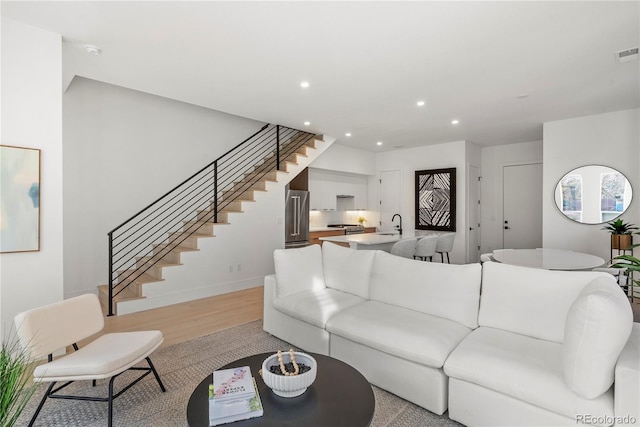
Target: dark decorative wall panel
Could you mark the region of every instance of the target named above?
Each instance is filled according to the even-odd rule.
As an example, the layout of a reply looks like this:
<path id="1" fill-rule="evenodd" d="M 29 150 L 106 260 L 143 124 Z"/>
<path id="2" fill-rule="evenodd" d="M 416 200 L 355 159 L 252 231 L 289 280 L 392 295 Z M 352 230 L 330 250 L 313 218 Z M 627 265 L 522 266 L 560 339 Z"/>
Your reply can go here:
<path id="1" fill-rule="evenodd" d="M 415 171 L 415 190 L 416 198 L 415 202 L 416 216 L 416 229 L 427 230 L 455 231 L 456 168 L 448 168 L 446 169 L 439 169 L 419 171 Z"/>

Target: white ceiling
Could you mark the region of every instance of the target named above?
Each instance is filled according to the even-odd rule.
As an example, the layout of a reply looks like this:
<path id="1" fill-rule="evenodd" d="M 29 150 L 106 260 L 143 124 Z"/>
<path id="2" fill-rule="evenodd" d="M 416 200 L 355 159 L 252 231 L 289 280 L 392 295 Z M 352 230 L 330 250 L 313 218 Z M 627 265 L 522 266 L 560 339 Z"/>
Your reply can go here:
<path id="1" fill-rule="evenodd" d="M 250 118 L 331 135 L 350 146 L 374 151 L 462 140 L 483 146 L 542 140 L 542 122 L 640 107 L 639 61 L 617 63 L 615 52 L 640 45 L 640 5 L 639 1 L 459 2 L 363 2 L 224 2 L 144 1 L 58 2 L 2 1 L 2 15 L 62 34 L 65 72 Z M 101 56 L 91 56 L 83 50 L 86 43 L 101 47 Z M 299 87 L 302 80 L 310 81 L 309 89 Z M 425 100 L 424 107 L 416 107 L 417 100 Z M 461 121 L 455 127 L 450 121 L 455 118 Z"/>

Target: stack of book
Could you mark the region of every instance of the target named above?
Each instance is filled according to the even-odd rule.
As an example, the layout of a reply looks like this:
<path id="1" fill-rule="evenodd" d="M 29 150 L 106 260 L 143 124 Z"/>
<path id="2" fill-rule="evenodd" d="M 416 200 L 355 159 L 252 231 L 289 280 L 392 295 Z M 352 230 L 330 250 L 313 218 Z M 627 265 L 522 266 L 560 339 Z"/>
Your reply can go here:
<path id="1" fill-rule="evenodd" d="M 209 412 L 210 426 L 214 426 L 218 425 L 251 418 L 259 417 L 263 415 L 263 409 L 257 387 L 249 366 L 213 371 L 213 383 L 209 388 Z"/>

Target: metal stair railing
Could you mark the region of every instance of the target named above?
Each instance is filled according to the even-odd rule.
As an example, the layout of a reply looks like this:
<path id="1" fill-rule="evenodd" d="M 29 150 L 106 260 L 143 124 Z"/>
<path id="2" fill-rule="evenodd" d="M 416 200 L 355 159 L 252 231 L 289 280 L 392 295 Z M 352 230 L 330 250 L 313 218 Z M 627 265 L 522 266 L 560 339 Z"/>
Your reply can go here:
<path id="1" fill-rule="evenodd" d="M 250 190 L 270 172 L 281 170 L 285 160 L 313 138 L 314 134 L 278 125 L 267 124 L 248 138 L 207 165 L 124 222 L 107 233 L 109 265 L 108 280 L 108 316 L 114 315 L 114 298 L 128 288 L 171 252 L 208 223 L 218 223 L 219 214 Z"/>

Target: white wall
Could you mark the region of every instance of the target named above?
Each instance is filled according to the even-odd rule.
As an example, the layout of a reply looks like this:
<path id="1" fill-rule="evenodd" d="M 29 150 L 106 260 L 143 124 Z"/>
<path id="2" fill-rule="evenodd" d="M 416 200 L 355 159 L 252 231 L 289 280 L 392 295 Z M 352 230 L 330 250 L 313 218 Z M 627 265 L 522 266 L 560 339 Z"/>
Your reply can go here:
<path id="1" fill-rule="evenodd" d="M 63 96 L 64 150 L 65 259 L 64 272 L 66 297 L 96 290 L 96 286 L 107 283 L 108 271 L 107 232 L 115 227 L 203 167 L 259 129 L 263 123 L 196 106 L 95 81 L 76 77 Z M 253 233 L 269 235 L 278 231 L 255 223 L 250 229 Z M 238 240 L 238 249 L 245 244 Z"/>
<path id="2" fill-rule="evenodd" d="M 346 146 L 335 143 L 326 150 L 323 154 L 309 165 L 313 168 L 352 173 L 364 175 L 376 175 L 376 153 Z"/>
<path id="3" fill-rule="evenodd" d="M 610 259 L 610 235 L 601 229 L 603 225 L 592 225 L 580 224 L 568 219 L 558 211 L 554 199 L 554 190 L 560 178 L 576 167 L 592 164 L 608 166 L 618 170 L 627 176 L 635 193 L 634 198 L 628 210 L 621 217 L 628 222 L 640 224 L 640 169 L 638 160 L 640 155 L 639 109 L 633 109 L 616 112 L 544 123 L 543 207 L 543 246 L 548 247 L 578 250 L 599 256 L 606 260 Z M 640 240 L 638 236 L 634 236 L 636 243 Z"/>
<path id="4" fill-rule="evenodd" d="M 470 200 L 472 193 L 472 186 L 475 186 L 476 193 L 479 197 L 481 195 L 480 188 L 481 183 L 477 181 L 473 182 L 470 180 L 475 179 L 473 173 L 470 174 L 470 168 L 475 167 L 481 174 L 481 148 L 473 143 L 466 142 L 466 161 L 465 196 L 466 208 L 465 217 L 467 225 L 465 228 L 465 239 L 468 246 L 472 244 L 470 237 L 470 227 L 476 227 L 472 224 L 477 221 L 480 214 L 481 216 L 481 206 L 477 206 L 477 202 Z M 479 262 L 480 253 L 477 247 L 480 243 L 481 234 L 478 228 L 476 236 L 476 243 L 473 248 L 466 247 L 465 262 Z M 471 211 L 472 207 L 468 203 L 476 203 L 475 218 L 472 218 L 473 212 Z"/>
<path id="5" fill-rule="evenodd" d="M 2 63 L 1 120 L 2 124 L 1 135 L 2 144 L 41 149 L 40 223 L 40 252 L 10 253 L 0 255 L 0 335 L 7 332 L 14 316 L 24 310 L 63 300 L 63 234 L 62 139 L 61 36 L 2 17 L 1 39 Z"/>
<path id="6" fill-rule="evenodd" d="M 381 153 L 377 153 L 377 171 L 400 170 L 400 213 L 403 219 L 403 228 L 408 230 L 415 229 L 415 171 L 428 169 L 447 168 L 456 167 L 456 237 L 453 250 L 450 256 L 451 262 L 460 264 L 465 262 L 466 240 L 466 190 L 467 144 L 464 140 L 455 142 Z"/>
<path id="7" fill-rule="evenodd" d="M 481 253 L 486 253 L 503 247 L 503 167 L 509 165 L 515 165 L 535 163 L 543 163 L 543 145 L 542 141 L 529 142 L 487 147 L 481 148 L 481 238 Z"/>

